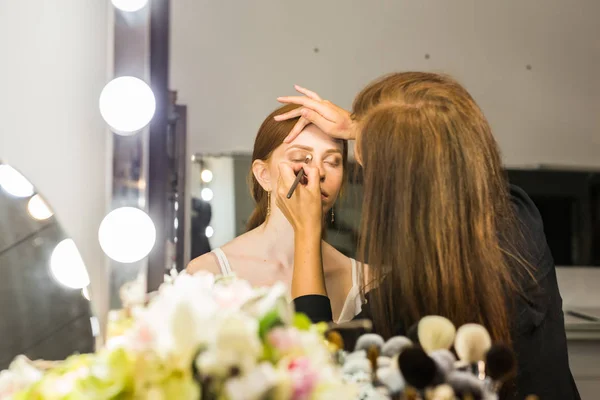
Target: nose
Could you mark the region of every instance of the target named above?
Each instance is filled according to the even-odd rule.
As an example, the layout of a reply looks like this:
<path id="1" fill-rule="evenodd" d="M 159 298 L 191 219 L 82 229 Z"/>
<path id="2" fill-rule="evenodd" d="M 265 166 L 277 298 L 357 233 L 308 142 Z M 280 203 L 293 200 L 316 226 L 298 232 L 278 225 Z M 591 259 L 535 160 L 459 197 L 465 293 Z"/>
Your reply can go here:
<path id="1" fill-rule="evenodd" d="M 323 164 L 323 160 L 319 160 L 311 159 L 307 164 L 311 166 L 313 168 L 317 168 L 319 172 L 320 180 L 322 182 L 324 182 L 326 177 L 326 169 Z"/>
<path id="2" fill-rule="evenodd" d="M 325 181 L 326 175 L 326 167 L 325 169 L 322 163 L 319 163 L 317 167 L 319 171 L 320 181 L 323 182 Z"/>

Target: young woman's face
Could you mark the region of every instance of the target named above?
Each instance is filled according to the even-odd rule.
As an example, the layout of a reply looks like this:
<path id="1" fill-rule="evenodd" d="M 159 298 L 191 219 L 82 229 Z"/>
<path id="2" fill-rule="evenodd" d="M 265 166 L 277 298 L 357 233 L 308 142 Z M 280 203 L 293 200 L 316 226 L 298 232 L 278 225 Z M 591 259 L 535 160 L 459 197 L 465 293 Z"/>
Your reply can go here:
<path id="1" fill-rule="evenodd" d="M 278 167 L 281 162 L 288 162 L 295 165 L 298 172 L 305 165 L 311 168 L 318 168 L 320 173 L 323 210 L 325 212 L 330 210 L 336 201 L 342 186 L 344 169 L 343 164 L 343 146 L 342 142 L 331 138 L 314 125 L 310 124 L 290 144 L 285 143 L 281 145 L 273 152 L 269 164 L 271 179 L 275 184 L 273 190 L 277 190 L 276 186 L 278 181 L 279 174 Z M 303 164 L 308 154 L 313 158 L 307 164 Z"/>

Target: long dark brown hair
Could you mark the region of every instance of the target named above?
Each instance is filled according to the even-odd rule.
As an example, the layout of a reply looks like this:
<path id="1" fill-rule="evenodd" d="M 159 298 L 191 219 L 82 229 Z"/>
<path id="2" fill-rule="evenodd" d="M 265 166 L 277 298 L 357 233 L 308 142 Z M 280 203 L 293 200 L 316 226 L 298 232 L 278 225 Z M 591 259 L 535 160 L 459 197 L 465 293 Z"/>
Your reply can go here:
<path id="1" fill-rule="evenodd" d="M 517 289 L 508 259 L 510 252 L 501 242 L 498 233 L 510 226 L 513 216 L 509 198 L 508 187 L 499 151 L 486 118 L 474 100 L 462 86 L 449 77 L 431 73 L 408 72 L 389 75 L 369 85 L 355 99 L 353 111 L 359 127 L 357 150 L 363 163 L 364 193 L 359 252 L 368 262 L 373 281 L 379 283 L 372 299 L 373 318 L 378 331 L 387 336 L 393 334 L 395 321 L 401 321 L 408 327 L 426 315 L 442 315 L 458 326 L 467 323 L 480 323 L 488 329 L 494 341 L 511 344 L 510 300 Z"/>
<path id="2" fill-rule="evenodd" d="M 256 136 L 252 156 L 252 164 L 256 160 L 268 161 L 275 149 L 281 145 L 296 123 L 299 118 L 295 118 L 284 121 L 278 122 L 274 120 L 275 116 L 291 111 L 299 107 L 298 105 L 290 104 L 281 107 L 272 112 L 263 122 L 260 127 Z M 260 184 L 254 175 L 251 168 L 248 178 L 248 183 L 251 195 L 255 202 L 256 206 L 249 218 L 246 226 L 248 231 L 256 228 L 265 222 L 267 217 L 268 203 L 268 194 Z M 347 141 L 343 141 L 343 148 L 342 153 L 343 161 L 344 177 L 343 182 L 345 182 L 347 157 L 348 151 Z"/>

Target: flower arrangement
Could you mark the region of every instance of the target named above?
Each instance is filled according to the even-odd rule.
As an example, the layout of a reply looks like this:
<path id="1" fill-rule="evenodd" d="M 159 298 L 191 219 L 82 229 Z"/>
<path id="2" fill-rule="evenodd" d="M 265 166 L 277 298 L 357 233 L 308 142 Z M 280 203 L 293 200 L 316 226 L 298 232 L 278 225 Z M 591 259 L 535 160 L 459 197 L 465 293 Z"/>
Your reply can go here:
<path id="1" fill-rule="evenodd" d="M 34 399 L 44 400 L 55 399 L 232 399 L 350 399 L 356 397 L 356 387 L 346 384 L 323 335 L 325 327 L 311 324 L 306 317 L 292 312 L 285 285 L 276 285 L 270 288 L 254 289 L 245 281 L 229 278 L 216 278 L 211 274 L 200 273 L 192 276 L 184 273 L 170 282 L 165 282 L 148 302 L 133 285 L 121 292 L 128 307 L 113 315 L 106 347 L 93 354 L 74 355 L 63 361 L 41 364 L 21 356 L 14 360 L 9 369 L 0 373 L 0 398 L 17 400 Z"/>
<path id="2" fill-rule="evenodd" d="M 158 291 L 147 298 L 141 281 L 126 284 L 120 292 L 125 309 L 111 313 L 107 345 L 95 354 L 79 354 L 58 362 L 32 361 L 23 356 L 17 357 L 6 371 L 0 372 L 0 399 L 23 400 L 133 399 L 254 400 L 323 400 L 336 399 L 387 400 L 392 399 L 413 400 L 497 399 L 498 388 L 513 376 L 516 363 L 510 348 L 492 344 L 488 332 L 481 325 L 469 324 L 456 329 L 450 321 L 440 316 L 425 317 L 409 330 L 408 337 L 398 336 L 385 340 L 379 335 L 368 333 L 359 337 L 352 351 L 344 350 L 343 332 L 356 326 L 369 329 L 359 321 L 332 328 L 322 324 L 313 325 L 307 317 L 293 311 L 284 284 L 255 290 L 245 281 L 231 277 L 217 278 L 207 273 L 183 274 L 167 278 Z"/>

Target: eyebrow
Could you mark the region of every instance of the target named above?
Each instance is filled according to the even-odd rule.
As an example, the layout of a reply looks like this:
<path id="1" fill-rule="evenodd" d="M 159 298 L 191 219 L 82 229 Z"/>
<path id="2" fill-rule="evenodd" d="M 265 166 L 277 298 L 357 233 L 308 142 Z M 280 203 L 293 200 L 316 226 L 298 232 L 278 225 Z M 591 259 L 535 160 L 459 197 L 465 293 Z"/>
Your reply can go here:
<path id="1" fill-rule="evenodd" d="M 288 152 L 290 150 L 297 149 L 304 150 L 310 152 L 314 151 L 314 149 L 312 147 L 300 145 L 293 145 L 288 148 Z M 325 151 L 325 154 L 336 153 L 342 154 L 342 152 L 341 150 L 336 148 L 337 149 L 329 149 Z"/>

